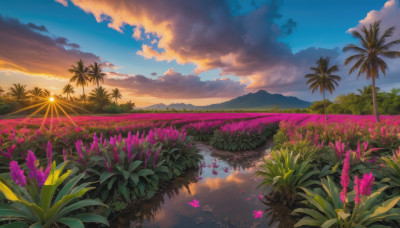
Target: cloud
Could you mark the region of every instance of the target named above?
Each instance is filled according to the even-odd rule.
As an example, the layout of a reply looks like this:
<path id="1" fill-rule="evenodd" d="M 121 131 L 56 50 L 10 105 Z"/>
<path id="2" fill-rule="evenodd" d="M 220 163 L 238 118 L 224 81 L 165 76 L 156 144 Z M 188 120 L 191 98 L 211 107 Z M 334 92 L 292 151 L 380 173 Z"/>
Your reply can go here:
<path id="1" fill-rule="evenodd" d="M 271 89 L 277 92 L 287 92 L 280 87 L 284 84 L 289 91 L 294 84 L 301 82 L 304 87 L 304 75 L 300 74 L 309 68 L 310 64 L 314 64 L 316 59 L 325 54 L 324 50 L 316 49 L 304 60 L 292 52 L 289 46 L 281 40 L 295 31 L 297 23 L 291 19 L 284 19 L 280 12 L 282 1 L 278 0 L 244 2 L 246 1 L 184 0 L 156 1 L 122 0 L 109 1 L 105 0 L 92 1 L 82 0 L 71 0 L 72 3 L 87 12 L 93 14 L 98 22 L 107 21 L 109 27 L 121 32 L 128 24 L 134 28 L 134 38 L 139 39 L 143 42 L 142 47 L 137 53 L 145 58 L 160 61 L 175 61 L 180 64 L 194 63 L 196 67 L 194 73 L 198 74 L 213 69 L 221 69 L 221 75 L 233 75 L 243 77 L 249 82 L 248 89 Z M 333 54 L 337 55 L 338 50 L 332 49 Z"/>
<path id="2" fill-rule="evenodd" d="M 68 0 L 54 0 L 57 2 L 61 4 L 66 7 L 68 6 Z"/>
<path id="3" fill-rule="evenodd" d="M 359 21 L 358 25 L 355 27 L 349 29 L 348 32 L 350 32 L 354 30 L 358 30 L 362 28 L 362 26 L 366 26 L 375 22 L 376 21 L 380 20 L 382 28 L 381 31 L 383 31 L 389 28 L 390 27 L 395 26 L 397 27 L 393 35 L 393 37 L 395 37 L 399 38 L 400 36 L 400 29 L 399 25 L 400 17 L 400 12 L 399 1 L 397 0 L 388 0 L 380 10 L 373 10 L 369 12 L 368 13 L 366 17 Z"/>
<path id="4" fill-rule="evenodd" d="M 99 57 L 91 53 L 83 52 L 79 50 L 80 46 L 78 44 L 69 42 L 67 38 L 43 34 L 43 32 L 49 32 L 45 26 L 39 26 L 32 23 L 24 24 L 17 19 L 7 18 L 0 16 L 0 70 L 12 70 L 30 74 L 52 77 L 63 78 L 68 78 L 72 75 L 66 70 L 79 59 L 89 64 L 95 61 L 101 61 Z"/>
<path id="5" fill-rule="evenodd" d="M 244 94 L 245 85 L 227 78 L 212 80 L 202 81 L 198 75 L 183 75 L 179 72 L 175 72 L 174 69 L 170 69 L 163 74 L 163 75 L 153 79 L 140 75 L 133 75 L 121 74 L 114 72 L 109 72 L 105 81 L 108 86 L 113 86 L 129 90 L 137 96 L 148 96 L 166 99 L 187 99 L 210 98 L 229 98 Z"/>

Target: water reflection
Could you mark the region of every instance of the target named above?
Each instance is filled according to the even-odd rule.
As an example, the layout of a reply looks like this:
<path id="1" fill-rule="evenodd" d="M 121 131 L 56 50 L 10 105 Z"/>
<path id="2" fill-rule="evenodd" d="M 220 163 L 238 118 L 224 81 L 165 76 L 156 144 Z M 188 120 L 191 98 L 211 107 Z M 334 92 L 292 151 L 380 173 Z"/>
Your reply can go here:
<path id="1" fill-rule="evenodd" d="M 288 211 L 279 205 L 272 205 L 258 198 L 263 189 L 256 189 L 261 180 L 254 176 L 257 164 L 267 152 L 268 145 L 257 151 L 250 151 L 235 157 L 225 152 L 217 151 L 206 145 L 201 144 L 197 145 L 205 159 L 201 169 L 188 171 L 173 182 L 162 188 L 163 190 L 150 199 L 136 205 L 120 216 L 113 223 L 113 227 L 158 227 L 162 228 L 181 227 L 292 227 Z M 253 210 L 266 210 L 262 218 L 254 219 Z M 200 202 L 200 207 L 195 208 L 188 204 L 195 199 Z M 282 211 L 282 216 L 274 215 Z"/>

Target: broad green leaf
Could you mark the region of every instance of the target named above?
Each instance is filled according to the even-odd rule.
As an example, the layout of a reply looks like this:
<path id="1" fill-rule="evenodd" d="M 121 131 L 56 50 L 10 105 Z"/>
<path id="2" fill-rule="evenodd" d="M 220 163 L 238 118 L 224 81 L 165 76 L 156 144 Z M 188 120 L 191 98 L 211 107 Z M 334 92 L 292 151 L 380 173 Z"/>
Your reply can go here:
<path id="1" fill-rule="evenodd" d="M 84 228 L 84 224 L 78 219 L 74 218 L 62 218 L 57 221 L 61 223 L 62 223 L 67 226 L 71 228 Z"/>
<path id="2" fill-rule="evenodd" d="M 80 220 L 85 223 L 99 223 L 103 224 L 107 226 L 110 226 L 108 221 L 105 217 L 95 214 L 89 213 L 85 213 L 83 214 L 79 214 L 74 216 L 74 218 L 76 218 Z"/>

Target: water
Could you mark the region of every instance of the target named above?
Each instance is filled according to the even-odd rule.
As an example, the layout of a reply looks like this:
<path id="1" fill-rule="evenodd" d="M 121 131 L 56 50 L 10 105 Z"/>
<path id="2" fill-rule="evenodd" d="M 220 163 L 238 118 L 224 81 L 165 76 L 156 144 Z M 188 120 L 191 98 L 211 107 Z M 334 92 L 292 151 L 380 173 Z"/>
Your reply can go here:
<path id="1" fill-rule="evenodd" d="M 256 227 L 293 227 L 294 221 L 289 215 L 290 209 L 281 204 L 268 202 L 265 198 L 259 199 L 259 194 L 262 194 L 262 188 L 256 189 L 262 180 L 254 175 L 255 171 L 265 155 L 269 153 L 270 144 L 266 144 L 257 150 L 253 151 L 234 153 L 218 151 L 207 145 L 198 142 L 197 146 L 204 158 L 205 167 L 198 170 L 192 170 L 187 172 L 162 188 L 163 190 L 150 199 L 141 202 L 120 215 L 112 221 L 112 227 L 158 227 L 163 228 L 180 227 L 184 228 L 191 227 L 241 227 L 245 228 Z M 256 210 L 265 211 L 262 218 L 255 219 L 252 213 Z M 188 204 L 195 199 L 199 201 L 200 207 L 195 208 Z"/>

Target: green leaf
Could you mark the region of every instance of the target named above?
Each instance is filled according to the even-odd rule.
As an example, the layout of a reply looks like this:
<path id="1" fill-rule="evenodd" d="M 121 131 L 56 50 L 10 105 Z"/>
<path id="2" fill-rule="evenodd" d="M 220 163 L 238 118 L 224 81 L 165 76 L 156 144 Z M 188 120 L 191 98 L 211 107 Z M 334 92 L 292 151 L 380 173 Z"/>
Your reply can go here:
<path id="1" fill-rule="evenodd" d="M 129 169 L 128 169 L 130 173 L 140 166 L 141 165 L 143 161 L 135 161 L 133 162 L 129 165 Z"/>
<path id="2" fill-rule="evenodd" d="M 84 224 L 78 219 L 74 218 L 62 218 L 58 220 L 58 222 L 63 223 L 63 224 L 69 226 L 67 227 L 76 228 L 84 228 Z"/>
<path id="3" fill-rule="evenodd" d="M 138 175 L 137 175 L 133 173 L 132 173 L 130 177 L 130 178 L 134 185 L 135 186 L 139 183 L 139 179 Z"/>
<path id="4" fill-rule="evenodd" d="M 338 222 L 338 219 L 336 218 L 332 219 L 329 220 L 324 222 L 321 226 L 321 228 L 328 228 L 334 225 Z"/>
<path id="5" fill-rule="evenodd" d="M 18 222 L 13 222 L 3 225 L 0 226 L 0 228 L 24 228 L 29 226 L 24 222 L 20 221 L 16 221 Z"/>
<path id="6" fill-rule="evenodd" d="M 98 200 L 90 199 L 84 199 L 86 200 L 81 200 L 66 207 L 59 212 L 59 216 L 64 216 L 71 212 L 84 207 L 91 206 L 107 206 L 103 204 L 103 203 Z"/>
<path id="7" fill-rule="evenodd" d="M 81 174 L 73 178 L 65 184 L 63 188 L 60 191 L 57 196 L 55 200 L 55 202 L 59 201 L 62 197 L 66 195 L 71 191 L 73 187 L 75 187 L 77 183 L 81 180 L 81 178 L 86 174 L 82 173 Z"/>
<path id="8" fill-rule="evenodd" d="M 130 200 L 128 190 L 127 192 L 127 188 L 126 186 L 127 182 L 123 181 L 119 181 L 121 182 L 118 182 L 118 191 L 124 196 L 125 200 L 129 201 Z"/>
<path id="9" fill-rule="evenodd" d="M 104 172 L 100 175 L 100 184 L 101 184 L 109 178 L 115 175 L 115 174 L 111 172 L 106 171 Z"/>
<path id="10" fill-rule="evenodd" d="M 80 220 L 85 223 L 100 223 L 106 225 L 106 226 L 110 226 L 108 221 L 105 217 L 95 214 L 89 213 L 85 213 L 83 214 L 75 215 L 74 218 L 76 218 Z"/>
<path id="11" fill-rule="evenodd" d="M 137 175 L 140 176 L 144 176 L 153 175 L 154 173 L 152 170 L 148 169 L 142 169 L 138 171 Z"/>

